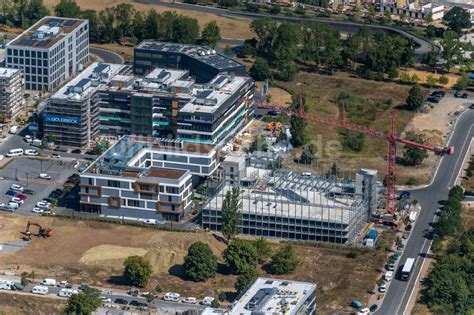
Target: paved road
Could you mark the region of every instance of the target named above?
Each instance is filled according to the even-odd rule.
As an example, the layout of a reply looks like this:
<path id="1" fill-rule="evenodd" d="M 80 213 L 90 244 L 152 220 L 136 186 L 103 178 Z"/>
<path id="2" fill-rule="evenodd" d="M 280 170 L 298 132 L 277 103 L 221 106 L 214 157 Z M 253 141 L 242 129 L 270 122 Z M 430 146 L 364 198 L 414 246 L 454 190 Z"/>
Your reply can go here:
<path id="1" fill-rule="evenodd" d="M 152 303 L 147 303 L 146 299 L 142 297 L 134 297 L 129 295 L 122 291 L 110 289 L 98 288 L 102 293 L 99 295 L 102 297 L 111 299 L 112 304 L 118 307 L 125 306 L 122 304 L 116 304 L 112 302 L 119 298 L 124 300 L 129 303 L 132 301 L 136 301 L 148 304 L 151 309 L 157 309 L 160 314 L 174 314 L 179 311 L 179 312 L 183 312 L 187 311 L 192 310 L 202 311 L 205 307 L 201 305 L 185 304 L 184 303 L 172 302 L 156 299 L 151 302 Z M 48 286 L 48 292 L 47 297 L 53 298 L 54 296 L 56 299 L 61 288 L 52 286 Z M 19 292 L 25 293 L 29 295 L 35 296 L 36 294 L 30 293 L 35 284 L 30 284 L 25 287 Z M 20 286 L 20 280 L 16 277 L 5 277 L 5 280 L 13 280 L 16 284 Z M 78 286 L 73 286 L 73 289 L 78 289 Z M 10 291 L 2 291 L 5 292 L 12 292 Z M 111 303 L 105 302 L 109 304 Z"/>
<path id="2" fill-rule="evenodd" d="M 432 235 L 432 229 L 430 225 L 435 219 L 435 213 L 439 206 L 438 201 L 446 200 L 449 189 L 454 185 L 457 176 L 462 166 L 463 159 L 467 153 L 470 141 L 474 135 L 473 122 L 474 124 L 474 110 L 468 110 L 459 117 L 451 138 L 449 141 L 449 146 L 455 146 L 455 154 L 451 156 L 447 156 L 443 157 L 431 185 L 417 190 L 412 190 L 412 198 L 418 200 L 422 208 L 416 223 L 400 260 L 401 267 L 408 257 L 416 257 L 416 262 L 414 271 L 408 282 L 404 282 L 397 279 L 392 280 L 382 305 L 377 314 L 395 314 L 393 315 L 403 314 L 413 291 L 416 281 L 420 281 L 418 276 L 423 263 L 431 245 Z"/>
<path id="3" fill-rule="evenodd" d="M 432 44 L 420 37 L 414 35 L 395 27 L 378 25 L 364 24 L 346 21 L 337 21 L 325 18 L 286 17 L 288 16 L 275 15 L 260 13 L 254 13 L 242 11 L 236 11 L 208 6 L 204 6 L 173 2 L 162 2 L 159 0 L 137 0 L 137 2 L 148 4 L 157 4 L 172 8 L 177 8 L 200 12 L 210 13 L 229 17 L 251 19 L 257 19 L 263 17 L 271 17 L 271 18 L 279 21 L 298 22 L 308 20 L 315 20 L 329 24 L 341 32 L 346 33 L 355 33 L 359 30 L 361 26 L 365 25 L 370 31 L 375 32 L 381 30 L 390 33 L 396 33 L 414 41 L 417 47 L 415 49 L 415 53 L 419 59 L 423 57 L 433 49 Z"/>
<path id="4" fill-rule="evenodd" d="M 99 48 L 94 47 L 90 47 L 90 53 L 95 55 L 102 59 L 105 63 L 109 63 L 122 64 L 124 63 L 124 59 L 118 54 L 114 52 L 107 50 Z"/>

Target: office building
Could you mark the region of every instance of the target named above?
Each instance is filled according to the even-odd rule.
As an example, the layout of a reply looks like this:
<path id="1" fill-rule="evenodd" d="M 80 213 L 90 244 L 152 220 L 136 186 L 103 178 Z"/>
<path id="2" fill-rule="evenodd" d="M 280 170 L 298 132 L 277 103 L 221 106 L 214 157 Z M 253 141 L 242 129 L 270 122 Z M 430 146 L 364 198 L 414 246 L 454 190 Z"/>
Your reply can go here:
<path id="1" fill-rule="evenodd" d="M 76 147 L 90 147 L 92 143 L 99 133 L 99 119 L 100 107 L 99 103 L 100 99 L 96 92 L 98 88 L 101 84 L 107 84 L 115 74 L 119 74 L 128 70 L 127 66 L 121 65 L 94 63 L 50 97 L 43 112 L 44 134 L 52 138 L 55 144 Z"/>
<path id="2" fill-rule="evenodd" d="M 372 195 L 371 186 L 364 189 L 357 188 L 360 193 L 356 193 L 356 188 L 357 183 L 351 180 L 297 173 L 283 169 L 271 170 L 267 168 L 258 168 L 246 166 L 244 171 L 239 169 L 243 164 L 238 158 L 229 157 L 222 163 L 224 172 L 222 180 L 208 185 L 208 202 L 203 206 L 202 215 L 202 227 L 219 232 L 222 228 L 222 218 L 221 213 L 225 194 L 236 186 L 240 188 L 240 194 L 242 222 L 240 228 L 242 234 L 295 240 L 306 240 L 348 244 L 354 243 L 361 230 L 365 227 L 369 216 L 369 203 L 375 199 Z M 360 172 L 361 175 L 367 174 L 368 179 L 358 181 L 362 185 L 373 181 L 374 177 L 372 172 Z"/>
<path id="3" fill-rule="evenodd" d="M 257 279 L 247 291 L 241 295 L 239 299 L 233 304 L 228 314 L 250 315 L 273 314 L 300 315 L 312 315 L 316 314 L 316 284 L 305 282 L 258 277 Z"/>
<path id="4" fill-rule="evenodd" d="M 218 53 L 213 49 L 203 46 L 172 43 L 143 41 L 134 50 L 134 69 L 136 74 L 143 75 L 158 67 L 189 70 L 191 75 L 195 77 L 198 83 L 203 83 L 208 82 L 221 73 L 233 74 L 237 76 L 245 76 L 245 65 Z"/>
<path id="5" fill-rule="evenodd" d="M 5 118 L 11 118 L 15 116 L 25 105 L 25 101 L 23 95 L 23 77 L 21 69 L 0 68 L 0 114 Z"/>
<path id="6" fill-rule="evenodd" d="M 191 207 L 191 193 L 193 181 L 203 177 L 211 176 L 218 167 L 219 157 L 216 148 L 208 145 L 201 145 L 168 139 L 156 139 L 131 136 L 124 136 L 80 174 L 81 180 L 81 211 L 99 213 L 108 217 L 125 217 L 143 219 L 155 219 L 161 221 L 178 221 L 190 213 Z"/>
<path id="7" fill-rule="evenodd" d="M 116 76 L 106 85 L 101 85 L 98 92 L 100 100 L 100 133 L 118 136 L 131 134 L 135 135 L 173 139 L 191 142 L 209 144 L 222 144 L 247 125 L 253 115 L 254 82 L 250 77 L 219 74 L 207 84 L 197 84 L 187 70 L 181 70 L 156 68 L 144 77 L 123 76 Z"/>
<path id="8" fill-rule="evenodd" d="M 89 51 L 89 29 L 88 20 L 55 17 L 47 16 L 40 20 L 6 45 L 6 67 L 11 68 L 22 69 L 24 74 L 25 88 L 35 90 L 52 90 L 74 75 L 77 72 L 82 70 L 84 66 L 88 61 Z"/>

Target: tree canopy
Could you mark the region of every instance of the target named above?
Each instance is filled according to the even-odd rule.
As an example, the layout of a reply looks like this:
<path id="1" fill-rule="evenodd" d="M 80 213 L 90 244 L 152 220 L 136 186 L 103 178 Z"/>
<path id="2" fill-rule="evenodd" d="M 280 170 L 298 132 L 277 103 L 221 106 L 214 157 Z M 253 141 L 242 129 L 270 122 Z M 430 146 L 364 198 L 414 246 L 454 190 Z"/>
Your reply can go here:
<path id="1" fill-rule="evenodd" d="M 294 252 L 293 246 L 289 243 L 282 247 L 272 256 L 271 261 L 269 268 L 270 273 L 277 275 L 287 274 L 291 273 L 296 270 L 297 265 L 298 267 L 298 262 Z"/>
<path id="2" fill-rule="evenodd" d="M 221 214 L 222 216 L 222 233 L 227 240 L 230 241 L 236 237 L 240 233 L 241 215 L 240 211 L 242 207 L 240 196 L 240 191 L 239 187 L 233 187 L 231 190 L 227 191 L 223 202 Z"/>
<path id="3" fill-rule="evenodd" d="M 264 81 L 271 78 L 271 70 L 266 60 L 262 58 L 258 57 L 250 69 L 250 74 L 254 80 L 259 81 Z"/>
<path id="4" fill-rule="evenodd" d="M 81 9 L 74 0 L 61 0 L 54 8 L 54 9 L 56 16 L 62 17 L 75 18 L 79 18 L 81 15 Z"/>
<path id="5" fill-rule="evenodd" d="M 413 166 L 420 165 L 428 156 L 427 150 L 417 147 L 406 145 L 403 154 L 404 158 L 404 162 L 406 165 Z M 405 138 L 412 141 L 419 143 L 423 143 L 425 138 L 421 135 L 408 132 Z"/>
<path id="6" fill-rule="evenodd" d="M 204 26 L 201 37 L 202 37 L 202 41 L 204 45 L 207 45 L 214 48 L 221 39 L 220 30 L 216 22 L 217 21 L 211 21 Z"/>
<path id="7" fill-rule="evenodd" d="M 470 13 L 466 10 L 459 6 L 455 6 L 449 10 L 445 15 L 444 13 L 443 19 L 451 30 L 459 34 L 462 32 L 462 29 L 466 29 L 471 27 L 471 20 Z"/>
<path id="8" fill-rule="evenodd" d="M 208 244 L 200 242 L 195 242 L 189 247 L 187 257 L 186 255 L 184 259 L 184 266 L 186 274 L 191 280 L 196 281 L 204 281 L 215 276 L 217 269 L 217 258 L 213 254 Z"/>
<path id="9" fill-rule="evenodd" d="M 130 256 L 124 260 L 124 267 L 123 276 L 126 280 L 130 282 L 131 285 L 138 287 L 145 287 L 148 283 L 150 279 L 152 272 L 152 268 L 150 264 L 144 257 L 140 256 Z"/>
<path id="10" fill-rule="evenodd" d="M 231 272 L 235 274 L 239 274 L 243 273 L 246 268 L 255 268 L 258 262 L 258 254 L 255 248 L 251 242 L 238 239 L 236 239 L 231 242 L 227 248 L 223 253 L 223 257 L 227 264 Z"/>
<path id="11" fill-rule="evenodd" d="M 101 302 L 99 291 L 95 289 L 87 287 L 81 293 L 72 295 L 68 300 L 68 303 L 64 312 L 65 314 L 70 315 L 87 315 L 92 314 L 92 312 L 102 305 L 102 300 Z"/>
<path id="12" fill-rule="evenodd" d="M 415 111 L 419 109 L 423 104 L 424 99 L 424 95 L 422 94 L 421 89 L 419 85 L 416 84 L 411 87 L 409 94 L 406 100 L 406 104 L 408 109 L 412 111 Z"/>
<path id="13" fill-rule="evenodd" d="M 253 268 L 249 267 L 249 268 L 244 269 L 237 279 L 234 285 L 236 290 L 239 294 L 246 291 L 255 281 L 258 277 L 258 273 L 256 269 L 257 268 Z"/>

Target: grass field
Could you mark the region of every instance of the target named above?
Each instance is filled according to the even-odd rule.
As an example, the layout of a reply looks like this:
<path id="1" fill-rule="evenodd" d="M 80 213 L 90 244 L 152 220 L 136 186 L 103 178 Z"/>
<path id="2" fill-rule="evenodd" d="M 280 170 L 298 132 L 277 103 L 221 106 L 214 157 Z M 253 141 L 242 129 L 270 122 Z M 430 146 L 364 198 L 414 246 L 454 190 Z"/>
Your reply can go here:
<path id="1" fill-rule="evenodd" d="M 303 91 L 307 96 L 307 111 L 318 115 L 342 119 L 339 107 L 336 103 L 336 98 L 343 93 L 349 94 L 349 100 L 352 105 L 348 107 L 348 117 L 351 122 L 364 125 L 387 132 L 390 126 L 390 112 L 397 112 L 397 130 L 400 135 L 407 125 L 414 118 L 414 113 L 399 108 L 404 104 L 410 87 L 391 82 L 379 82 L 362 79 L 343 72 L 336 73 L 330 76 L 314 73 L 300 72 L 294 82 L 277 82 L 277 85 L 289 91 Z M 333 161 L 337 161 L 339 167 L 344 174 L 353 176 L 359 167 L 374 168 L 385 174 L 386 168 L 387 142 L 384 140 L 365 136 L 365 143 L 362 152 L 346 151 L 338 151 L 337 155 L 330 157 L 326 155 L 326 144 L 331 141 L 343 141 L 339 130 L 317 122 L 308 122 L 307 133 L 307 139 L 321 146 L 322 157 L 312 165 L 315 171 L 323 172 L 329 168 Z M 419 166 L 415 168 L 397 165 L 397 182 L 402 185 L 411 177 L 415 176 L 420 183 L 426 182 L 430 177 L 436 161 L 435 157 L 431 156 Z M 298 169 L 302 167 L 289 161 L 289 167 Z M 398 157 L 402 155 L 402 147 L 399 147 Z"/>
<path id="2" fill-rule="evenodd" d="M 244 39 L 251 38 L 255 35 L 249 28 L 250 21 L 247 20 L 230 18 L 202 12 L 197 13 L 190 10 L 176 9 L 172 10 L 176 12 L 190 17 L 197 18 L 201 29 L 202 30 L 205 24 L 211 21 L 216 21 L 220 28 L 221 36 L 225 38 Z M 88 9 L 92 9 L 99 11 L 105 8 L 115 6 L 121 3 L 129 3 L 133 5 L 135 9 L 145 12 L 149 10 L 154 9 L 159 12 L 170 11 L 171 9 L 163 6 L 149 4 L 151 5 L 136 3 L 131 0 L 107 0 L 103 1 L 89 0 L 76 0 L 77 3 L 83 10 Z M 53 12 L 53 8 L 60 0 L 44 0 L 45 5 Z"/>
<path id="3" fill-rule="evenodd" d="M 0 293 L 0 315 L 27 315 L 31 314 L 44 315 L 58 315 L 62 313 L 66 305 L 65 300 L 55 299 L 53 303 L 50 298 L 34 297 L 27 295 L 14 294 Z"/>
<path id="4" fill-rule="evenodd" d="M 221 253 L 227 246 L 212 234 L 203 232 L 193 233 L 171 232 L 89 221 L 73 221 L 68 219 L 40 217 L 34 220 L 54 230 L 54 236 L 50 239 L 40 239 L 34 238 L 29 246 L 14 254 L 1 254 L 0 263 L 4 268 L 20 266 L 20 272 L 29 272 L 34 271 L 38 278 L 49 276 L 61 280 L 66 279 L 74 283 L 87 282 L 97 286 L 116 287 L 120 285 L 123 259 L 130 255 L 143 255 L 152 263 L 154 273 L 148 289 L 153 289 L 158 283 L 164 291 L 175 291 L 185 296 L 189 295 L 199 297 L 210 295 L 217 296 L 219 292 L 233 292 L 236 276 L 220 273 L 215 278 L 205 282 L 197 283 L 183 279 L 182 270 L 183 259 L 189 246 L 196 241 L 207 242 L 222 264 Z M 285 278 L 315 282 L 318 286 L 318 305 L 320 314 L 327 314 L 334 310 L 346 308 L 353 299 L 367 300 L 369 290 L 373 288 L 377 275 L 377 271 L 384 263 L 384 253 L 371 251 L 359 254 L 355 259 L 346 258 L 349 249 L 317 248 L 313 246 L 299 244 L 295 246 L 295 251 L 301 263 L 294 274 L 281 276 Z M 0 241 L 11 241 L 21 236 L 20 231 L 24 230 L 28 218 L 4 213 L 0 213 L 0 220 L 3 225 L 0 231 Z M 272 241 L 272 247 L 276 249 L 282 244 Z M 263 269 L 259 268 L 260 275 L 267 275 Z"/>

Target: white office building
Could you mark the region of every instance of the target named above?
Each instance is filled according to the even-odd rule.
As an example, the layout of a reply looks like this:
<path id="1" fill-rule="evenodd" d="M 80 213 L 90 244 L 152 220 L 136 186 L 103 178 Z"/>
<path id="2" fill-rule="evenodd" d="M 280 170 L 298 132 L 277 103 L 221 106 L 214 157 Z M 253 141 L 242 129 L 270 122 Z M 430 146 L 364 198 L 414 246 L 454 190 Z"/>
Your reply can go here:
<path id="1" fill-rule="evenodd" d="M 7 118 L 11 118 L 15 116 L 25 104 L 22 89 L 22 71 L 18 69 L 0 68 L 0 115 Z"/>
<path id="2" fill-rule="evenodd" d="M 6 45 L 6 66 L 9 68 L 15 68 L 23 70 L 25 82 L 25 88 L 35 90 L 52 90 L 61 84 L 67 79 L 71 77 L 77 72 L 82 70 L 84 66 L 88 61 L 89 51 L 89 29 L 88 20 L 73 19 L 47 16 L 43 18 Z"/>

